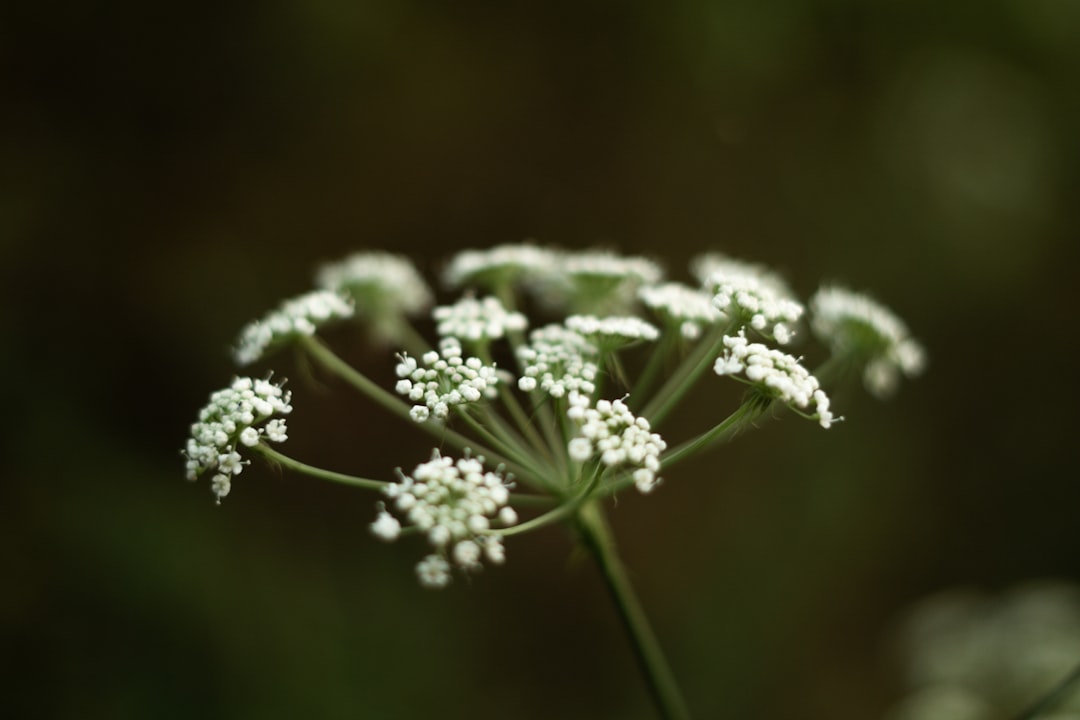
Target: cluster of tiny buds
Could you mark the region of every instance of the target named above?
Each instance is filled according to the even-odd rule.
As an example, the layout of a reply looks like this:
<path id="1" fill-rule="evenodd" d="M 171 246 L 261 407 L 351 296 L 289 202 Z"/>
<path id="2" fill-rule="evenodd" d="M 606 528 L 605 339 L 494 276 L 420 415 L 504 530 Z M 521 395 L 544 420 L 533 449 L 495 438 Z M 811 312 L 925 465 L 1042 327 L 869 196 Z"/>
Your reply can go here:
<path id="1" fill-rule="evenodd" d="M 566 318 L 564 322 L 566 328 L 590 339 L 595 339 L 605 346 L 613 344 L 621 344 L 638 340 L 655 341 L 659 336 L 659 332 L 656 327 L 645 321 L 633 316 L 609 316 L 601 318 L 591 315 L 573 315 Z"/>
<path id="2" fill-rule="evenodd" d="M 271 418 L 276 415 L 285 415 L 291 412 L 290 393 L 268 380 L 237 377 L 228 388 L 214 392 L 194 423 L 185 450 L 187 479 L 193 481 L 206 472 L 212 472 L 211 489 L 219 501 L 230 493 L 232 478 L 240 473 L 247 462 L 242 460 L 237 446 L 254 447 L 262 438 L 279 444 L 287 439 L 287 430 L 284 418 Z"/>
<path id="3" fill-rule="evenodd" d="M 361 305 L 363 310 L 377 315 L 401 313 L 408 315 L 415 315 L 423 311 L 431 305 L 433 298 L 431 290 L 411 261 L 404 257 L 380 251 L 368 251 L 355 253 L 337 262 L 324 265 L 317 271 L 316 282 L 320 287 L 348 295 Z"/>
<path id="4" fill-rule="evenodd" d="M 484 398 L 493 398 L 497 393 L 498 374 L 494 366 L 484 365 L 480 359 L 475 357 L 464 358 L 461 347 L 454 338 L 445 338 L 440 345 L 440 351 L 429 351 L 422 356 L 421 363 L 406 354 L 402 354 L 395 373 L 400 378 L 395 387 L 396 391 L 417 403 L 410 411 L 410 416 L 417 422 L 425 422 L 432 416 L 443 421 L 448 415 L 451 407 L 478 402 Z"/>
<path id="5" fill-rule="evenodd" d="M 532 331 L 528 345 L 517 348 L 518 359 L 523 369 L 518 385 L 522 391 L 531 392 L 538 389 L 556 398 L 564 397 L 568 392 L 579 392 L 590 396 L 596 390 L 595 382 L 598 374 L 598 365 L 591 359 L 598 354 L 598 349 L 580 334 L 561 325 L 554 324 Z"/>
<path id="6" fill-rule="evenodd" d="M 812 313 L 811 327 L 815 334 L 830 345 L 835 352 L 842 353 L 856 351 L 868 356 L 863 375 L 864 385 L 874 396 L 885 397 L 891 394 L 898 384 L 899 375 L 914 376 L 924 370 L 925 354 L 920 344 L 911 338 L 904 322 L 890 310 L 864 294 L 833 286 L 819 289 L 809 302 Z"/>
<path id="7" fill-rule="evenodd" d="M 454 337 L 464 341 L 475 343 L 499 339 L 509 332 L 519 332 L 525 330 L 528 324 L 526 317 L 522 313 L 508 311 L 496 297 L 488 296 L 481 300 L 471 297 L 463 298 L 453 305 L 436 307 L 432 314 L 437 323 L 437 333 L 443 337 Z"/>
<path id="8" fill-rule="evenodd" d="M 755 331 L 770 335 L 780 344 L 787 344 L 791 340 L 793 333 L 790 325 L 799 321 L 805 309 L 799 302 L 785 296 L 780 288 L 762 276 L 750 274 L 740 274 L 721 269 L 713 272 L 705 282 L 706 289 L 713 293 L 713 305 L 730 318 L 745 320 Z"/>
<path id="9" fill-rule="evenodd" d="M 278 309 L 269 313 L 260 320 L 250 323 L 241 331 L 233 356 L 238 365 L 244 366 L 258 361 L 272 348 L 301 336 L 313 336 L 318 328 L 332 320 L 351 317 L 355 311 L 352 301 L 338 293 L 326 290 L 317 290 L 283 302 Z"/>
<path id="10" fill-rule="evenodd" d="M 400 482 L 388 484 L 384 490 L 394 510 L 403 515 L 410 524 L 422 531 L 435 551 L 419 563 L 417 572 L 421 585 L 438 589 L 449 583 L 451 563 L 463 571 L 480 571 L 482 557 L 497 565 L 505 561 L 505 551 L 499 536 L 488 533 L 493 523 L 505 527 L 517 524 L 517 514 L 508 503 L 510 486 L 499 468 L 494 472 L 485 470 L 483 456 L 455 459 L 441 456 L 436 449 L 431 460 L 416 467 L 411 476 L 400 473 Z M 401 533 L 401 523 L 380 503 L 377 517 L 370 530 L 383 541 L 394 541 Z"/>
<path id="11" fill-rule="evenodd" d="M 823 428 L 829 428 L 836 419 L 830 410 L 830 401 L 814 376 L 802 366 L 798 358 L 759 343 L 749 343 L 741 330 L 738 336 L 724 336 L 725 353 L 715 360 L 714 370 L 717 375 L 733 375 L 742 373 L 750 383 L 763 389 L 769 396 L 801 409 L 808 408 L 812 400 L 815 406 L 814 417 Z"/>
<path id="12" fill-rule="evenodd" d="M 699 338 L 703 327 L 717 324 L 725 316 L 712 304 L 712 297 L 702 290 L 675 282 L 669 282 L 656 285 L 646 285 L 639 289 L 639 297 L 645 305 L 663 317 L 679 325 L 680 331 L 684 338 L 691 340 Z"/>
<path id="13" fill-rule="evenodd" d="M 612 401 L 598 400 L 593 408 L 588 397 L 574 391 L 568 397 L 567 417 L 579 425 L 578 435 L 568 443 L 568 454 L 574 461 L 583 463 L 598 455 L 601 463 L 610 468 L 628 465 L 635 467 L 632 476 L 636 486 L 643 493 L 648 493 L 659 483 L 660 455 L 668 447 L 659 434 L 651 432 L 649 423 L 644 417 L 635 417 L 622 399 Z"/>

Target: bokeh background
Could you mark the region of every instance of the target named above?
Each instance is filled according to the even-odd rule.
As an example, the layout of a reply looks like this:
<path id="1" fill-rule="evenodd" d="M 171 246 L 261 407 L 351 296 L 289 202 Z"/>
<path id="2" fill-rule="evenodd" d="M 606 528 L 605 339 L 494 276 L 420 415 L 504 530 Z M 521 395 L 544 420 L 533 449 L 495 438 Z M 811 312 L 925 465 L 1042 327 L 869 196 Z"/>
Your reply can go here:
<path id="1" fill-rule="evenodd" d="M 888 650 L 896 619 L 917 597 L 955 585 L 997 589 L 1039 577 L 1077 578 L 1076 328 L 1080 171 L 1080 5 L 1069 0 L 693 2 L 482 3 L 477 2 L 5 3 L 0 19 L 0 375 L 3 379 L 0 631 L 4 717 L 155 718 L 652 718 L 652 710 L 595 571 L 560 529 L 514 539 L 507 565 L 438 594 L 419 590 L 411 573 L 420 548 L 370 539 L 371 495 L 252 467 L 220 508 L 204 485 L 185 484 L 178 450 L 199 406 L 232 376 L 227 350 L 241 325 L 310 285 L 314 266 L 360 248 L 384 248 L 409 255 L 430 274 L 455 250 L 531 239 L 567 247 L 607 247 L 659 258 L 678 279 L 693 254 L 715 250 L 776 266 L 805 298 L 824 279 L 870 290 L 906 318 L 931 355 L 927 374 L 886 404 L 853 389 L 833 399 L 848 421 L 827 432 L 789 416 L 678 472 L 653 496 L 621 499 L 613 519 L 636 582 L 697 717 L 857 720 L 879 717 L 903 692 Z M 427 458 L 425 440 L 284 357 L 273 364 L 296 391 L 290 452 L 345 470 L 382 477 Z M 343 352 L 373 375 L 389 376 L 392 359 L 341 337 Z M 705 403 L 680 418 L 689 427 L 717 410 Z"/>

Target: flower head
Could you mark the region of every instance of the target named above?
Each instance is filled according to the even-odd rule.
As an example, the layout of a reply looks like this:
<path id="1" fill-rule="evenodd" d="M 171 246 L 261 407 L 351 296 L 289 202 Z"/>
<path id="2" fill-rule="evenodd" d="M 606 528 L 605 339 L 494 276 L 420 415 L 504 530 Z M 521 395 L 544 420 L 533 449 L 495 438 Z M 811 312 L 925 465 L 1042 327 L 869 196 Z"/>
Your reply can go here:
<path id="1" fill-rule="evenodd" d="M 713 304 L 711 295 L 701 290 L 678 283 L 671 282 L 654 285 L 647 285 L 640 288 L 639 296 L 643 303 L 650 308 L 668 324 L 677 326 L 685 339 L 692 340 L 699 338 L 703 327 L 714 325 L 720 322 L 725 316 Z"/>
<path id="2" fill-rule="evenodd" d="M 485 365 L 478 357 L 463 357 L 462 348 L 454 338 L 444 338 L 439 351 L 430 351 L 422 356 L 420 362 L 406 354 L 402 355 L 396 369 L 399 380 L 395 388 L 398 393 L 417 403 L 409 414 L 418 422 L 424 422 L 432 415 L 443 421 L 448 415 L 451 407 L 478 402 L 485 398 L 493 398 L 497 393 L 498 375 L 494 366 Z"/>
<path id="3" fill-rule="evenodd" d="M 575 391 L 590 395 L 595 391 L 595 382 L 599 369 L 596 361 L 599 349 L 580 334 L 561 325 L 553 324 L 533 331 L 528 344 L 517 348 L 518 360 L 524 371 L 517 384 L 521 390 L 528 392 L 538 389 L 556 398 L 565 396 L 568 392 Z"/>
<path id="4" fill-rule="evenodd" d="M 629 257 L 602 251 L 579 252 L 564 252 L 557 257 L 557 263 L 550 272 L 538 274 L 537 285 L 538 297 L 543 303 L 556 309 L 579 313 L 606 315 L 625 313 L 635 305 L 637 289 L 643 285 L 660 281 L 664 272 L 655 261 L 640 257 Z"/>
<path id="5" fill-rule="evenodd" d="M 369 252 L 354 253 L 340 261 L 322 266 L 316 274 L 316 282 L 320 287 L 346 295 L 354 301 L 360 318 L 367 321 L 378 339 L 388 341 L 398 340 L 404 316 L 415 316 L 426 310 L 433 302 L 433 293 L 410 260 L 404 257 L 384 252 Z"/>
<path id="6" fill-rule="evenodd" d="M 191 427 L 191 433 L 185 449 L 187 479 L 193 481 L 208 472 L 214 472 L 210 487 L 219 500 L 229 494 L 232 477 L 240 474 L 246 464 L 238 451 L 244 447 L 253 447 L 264 439 L 274 442 L 283 442 L 287 437 L 285 420 L 273 416 L 289 414 L 292 409 L 290 404 L 291 394 L 279 385 L 266 380 L 238 377 L 228 387 L 213 393 L 207 405 L 199 412 L 198 419 Z"/>
<path id="7" fill-rule="evenodd" d="M 758 332 L 772 337 L 780 344 L 788 344 L 792 335 L 791 325 L 797 322 L 804 312 L 803 306 L 791 297 L 785 286 L 775 275 L 757 270 L 754 266 L 734 261 L 715 262 L 704 282 L 705 289 L 713 295 L 713 306 L 728 317 L 752 328 Z"/>
<path id="8" fill-rule="evenodd" d="M 453 337 L 463 342 L 482 343 L 501 338 L 508 332 L 523 331 L 527 326 L 527 319 L 522 313 L 508 311 L 498 299 L 492 296 L 486 297 L 480 300 L 467 296 L 452 305 L 436 307 L 432 314 L 437 323 L 437 330 L 440 336 Z"/>
<path id="9" fill-rule="evenodd" d="M 558 252 L 528 244 L 505 244 L 485 250 L 466 250 L 455 255 L 444 270 L 443 279 L 446 285 L 453 288 L 468 286 L 479 286 L 491 290 L 497 290 L 514 286 L 531 275 L 551 273 L 556 269 Z"/>
<path id="10" fill-rule="evenodd" d="M 920 344 L 910 337 L 908 329 L 901 319 L 887 308 L 865 295 L 834 286 L 820 289 L 810 301 L 812 330 L 838 354 L 854 353 L 864 360 L 863 379 L 867 390 L 879 397 L 886 397 L 895 390 L 901 374 L 911 377 L 920 373 L 925 366 L 925 354 Z"/>
<path id="11" fill-rule="evenodd" d="M 466 571 L 476 571 L 482 568 L 482 558 L 499 565 L 505 560 L 505 554 L 500 537 L 487 533 L 494 526 L 506 527 L 517 523 L 517 514 L 508 503 L 510 486 L 500 471 L 485 470 L 483 456 L 455 459 L 441 456 L 436 449 L 430 461 L 418 465 L 410 475 L 401 474 L 400 482 L 387 485 L 385 492 L 393 509 L 424 534 L 435 551 L 416 567 L 421 584 L 427 587 L 442 587 L 449 583 L 451 565 Z M 393 540 L 401 527 L 386 509 L 381 509 L 371 529 L 382 539 Z"/>
<path id="12" fill-rule="evenodd" d="M 593 315 L 574 315 L 567 318 L 564 323 L 566 327 L 602 347 L 609 349 L 629 344 L 640 340 L 655 341 L 659 336 L 659 332 L 654 326 L 639 318 L 631 316 L 609 316 L 601 318 Z"/>
<path id="13" fill-rule="evenodd" d="M 798 358 L 759 343 L 749 343 L 741 330 L 739 335 L 724 337 L 725 353 L 715 360 L 714 371 L 718 376 L 742 374 L 746 380 L 770 397 L 800 409 L 807 409 L 813 402 L 815 411 L 812 416 L 824 428 L 829 428 L 835 419 L 829 408 L 830 402 L 816 378 L 802 366 Z"/>
<path id="14" fill-rule="evenodd" d="M 243 366 L 256 362 L 273 350 L 299 337 L 314 335 L 318 328 L 335 320 L 351 317 L 354 311 L 351 301 L 337 293 L 324 290 L 318 290 L 283 302 L 279 307 L 262 318 L 249 324 L 242 329 L 234 353 L 234 358 L 238 365 Z"/>
<path id="15" fill-rule="evenodd" d="M 639 491 L 647 494 L 659 483 L 660 455 L 666 448 L 666 443 L 659 434 L 651 432 L 649 422 L 644 418 L 634 416 L 623 400 L 598 400 L 594 407 L 588 397 L 573 391 L 569 396 L 568 418 L 578 425 L 577 436 L 569 441 L 568 452 L 573 460 L 581 463 L 597 456 L 602 465 L 611 468 L 626 466 L 634 468 L 632 476 Z"/>

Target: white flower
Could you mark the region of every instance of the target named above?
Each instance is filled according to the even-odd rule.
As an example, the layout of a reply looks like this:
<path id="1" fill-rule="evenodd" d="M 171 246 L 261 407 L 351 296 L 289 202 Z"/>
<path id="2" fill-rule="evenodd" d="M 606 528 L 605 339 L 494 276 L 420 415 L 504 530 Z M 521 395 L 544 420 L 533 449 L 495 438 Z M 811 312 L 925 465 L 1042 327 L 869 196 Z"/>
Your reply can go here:
<path id="1" fill-rule="evenodd" d="M 446 587 L 451 581 L 450 565 L 442 556 L 433 554 L 425 557 L 416 567 L 417 576 L 422 587 L 433 589 L 440 589 Z"/>
<path id="2" fill-rule="evenodd" d="M 382 509 L 378 514 L 376 519 L 370 526 L 371 532 L 378 538 L 388 542 L 395 540 L 400 535 L 401 527 L 400 523 L 394 516 Z"/>
<path id="3" fill-rule="evenodd" d="M 527 326 L 527 319 L 522 313 L 508 311 L 497 298 L 490 296 L 480 300 L 470 297 L 463 298 L 453 305 L 436 307 L 432 314 L 437 323 L 437 332 L 444 337 L 453 337 L 463 342 L 472 342 L 489 341 L 501 338 L 508 332 L 523 331 Z"/>
<path id="4" fill-rule="evenodd" d="M 713 306 L 730 318 L 749 326 L 758 332 L 772 337 L 781 344 L 788 344 L 793 334 L 791 326 L 799 320 L 804 311 L 803 306 L 791 297 L 783 283 L 774 275 L 756 270 L 744 263 L 731 261 L 724 263 L 716 263 L 704 283 L 705 290 L 713 294 Z"/>
<path id="5" fill-rule="evenodd" d="M 500 539 L 487 533 L 493 523 L 509 527 L 517 522 L 517 514 L 509 505 L 509 486 L 500 471 L 485 471 L 483 456 L 455 459 L 441 456 L 436 449 L 430 461 L 418 465 L 410 476 L 402 474 L 400 482 L 388 485 L 384 490 L 393 509 L 404 516 L 408 522 L 422 530 L 436 553 L 424 560 L 418 568 L 422 584 L 429 587 L 441 587 L 448 583 L 450 568 L 447 557 L 461 570 L 474 571 L 481 569 L 481 557 L 485 555 L 493 562 L 502 562 L 505 556 Z M 375 534 L 386 540 L 394 540 L 400 533 L 400 523 L 380 505 L 377 518 L 371 527 Z M 428 582 L 436 577 L 443 582 Z"/>
<path id="6" fill-rule="evenodd" d="M 423 423 L 432 415 L 441 420 L 447 417 L 451 407 L 472 403 L 496 396 L 498 378 L 495 366 L 484 365 L 480 359 L 473 357 L 463 358 L 461 346 L 452 338 L 444 338 L 439 351 L 426 352 L 421 359 L 422 365 L 409 355 L 402 355 L 396 369 L 399 380 L 395 387 L 396 391 L 417 403 L 410 412 L 412 420 Z"/>
<path id="7" fill-rule="evenodd" d="M 351 302 L 341 295 L 321 289 L 283 302 L 276 310 L 242 328 L 234 353 L 234 359 L 241 367 L 253 363 L 265 356 L 268 351 L 301 336 L 312 336 L 320 326 L 336 319 L 352 317 L 354 311 Z"/>
<path id="8" fill-rule="evenodd" d="M 672 324 L 679 325 L 680 331 L 685 338 L 692 340 L 699 337 L 703 326 L 710 326 L 720 322 L 725 316 L 712 304 L 712 296 L 699 289 L 689 287 L 680 283 L 670 282 L 656 285 L 646 285 L 639 289 L 639 297 L 645 305 L 651 308 Z"/>
<path id="9" fill-rule="evenodd" d="M 538 300 L 544 305 L 553 309 L 600 315 L 624 314 L 634 307 L 638 287 L 658 282 L 664 275 L 659 265 L 653 261 L 642 257 L 628 257 L 609 252 L 597 251 L 578 252 L 564 252 L 557 256 L 557 262 L 549 272 L 538 272 L 532 287 Z"/>
<path id="10" fill-rule="evenodd" d="M 454 256 L 443 273 L 444 284 L 453 288 L 469 285 L 478 285 L 489 288 L 515 284 L 522 276 L 551 273 L 556 268 L 558 252 L 527 244 L 506 244 L 483 250 L 469 250 L 461 252 Z"/>
<path id="11" fill-rule="evenodd" d="M 655 341 L 659 336 L 659 331 L 652 325 L 636 317 L 630 316 L 610 316 L 601 318 L 591 315 L 572 315 L 563 322 L 567 328 L 604 346 L 619 345 L 638 340 Z"/>
<path id="12" fill-rule="evenodd" d="M 598 365 L 594 361 L 599 349 L 579 334 L 561 325 L 553 324 L 533 331 L 530 335 L 529 344 L 516 348 L 523 375 L 518 382 L 519 388 L 527 392 L 538 388 L 554 397 L 564 397 L 568 392 L 577 391 L 590 396 L 595 390 L 595 382 L 598 372 Z"/>
<path id="13" fill-rule="evenodd" d="M 210 487 L 219 500 L 230 492 L 232 476 L 238 476 L 247 464 L 238 451 L 240 446 L 253 447 L 263 438 L 275 442 L 283 441 L 285 437 L 285 419 L 270 417 L 291 413 L 290 393 L 267 380 L 238 377 L 226 388 L 212 394 L 207 405 L 199 411 L 198 422 L 192 423 L 190 436 L 183 452 L 186 458 L 186 477 L 193 481 L 207 472 L 214 472 Z"/>
<path id="14" fill-rule="evenodd" d="M 838 287 L 826 287 L 819 290 L 810 301 L 812 330 L 838 354 L 854 352 L 863 356 L 866 362 L 863 373 L 864 384 L 871 393 L 879 397 L 886 397 L 895 390 L 901 374 L 911 377 L 920 373 L 925 365 L 925 354 L 921 345 L 910 337 L 908 329 L 901 319 L 888 309 L 867 296 Z"/>
<path id="15" fill-rule="evenodd" d="M 337 262 L 323 265 L 316 273 L 316 282 L 319 287 L 346 294 L 354 299 L 362 312 L 397 313 L 416 315 L 429 308 L 433 300 L 432 292 L 411 261 L 404 257 L 384 252 L 358 252 Z"/>
<path id="16" fill-rule="evenodd" d="M 589 406 L 588 399 L 577 393 L 572 393 L 570 397 L 571 408 L 566 415 L 579 426 L 578 435 L 568 443 L 568 452 L 575 461 L 582 462 L 598 456 L 602 464 L 608 467 L 628 466 L 634 469 L 632 476 L 638 489 L 643 493 L 649 492 L 659 483 L 660 455 L 668 447 L 659 434 L 651 432 L 648 421 L 633 414 L 622 400 L 598 400 L 593 408 Z"/>
<path id="17" fill-rule="evenodd" d="M 763 390 L 768 396 L 801 409 L 807 409 L 812 402 L 816 408 L 813 416 L 823 428 L 829 428 L 835 419 L 829 408 L 829 398 L 820 388 L 817 379 L 802 366 L 798 358 L 759 343 L 749 343 L 743 331 L 737 336 L 726 336 L 723 341 L 727 349 L 715 362 L 714 371 L 718 376 L 743 374 L 748 382 Z"/>
<path id="18" fill-rule="evenodd" d="M 322 266 L 316 274 L 316 282 L 320 287 L 344 294 L 354 301 L 360 318 L 368 323 L 376 340 L 390 342 L 400 339 L 405 317 L 419 315 L 433 304 L 433 293 L 413 264 L 405 257 L 383 252 L 368 251 L 353 254 L 340 261 Z"/>

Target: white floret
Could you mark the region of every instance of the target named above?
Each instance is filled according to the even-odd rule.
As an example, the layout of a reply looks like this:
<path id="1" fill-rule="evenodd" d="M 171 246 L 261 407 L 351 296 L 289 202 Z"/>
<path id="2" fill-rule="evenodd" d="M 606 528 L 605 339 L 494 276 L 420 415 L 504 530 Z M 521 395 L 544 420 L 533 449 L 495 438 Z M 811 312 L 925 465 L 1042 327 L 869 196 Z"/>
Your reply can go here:
<path id="1" fill-rule="evenodd" d="M 659 482 L 660 456 L 667 446 L 659 434 L 651 432 L 649 424 L 646 419 L 634 416 L 623 400 L 599 400 L 591 407 L 587 397 L 573 392 L 570 397 L 572 413 L 568 411 L 568 417 L 578 425 L 578 435 L 568 443 L 568 453 L 573 460 L 581 463 L 597 456 L 603 465 L 611 468 L 627 466 L 632 469 L 632 477 L 637 488 L 643 493 L 649 493 Z"/>
<path id="2" fill-rule="evenodd" d="M 437 331 L 441 337 L 452 337 L 464 342 L 484 342 L 499 339 L 509 332 L 523 331 L 527 326 L 527 319 L 522 313 L 508 311 L 497 298 L 489 296 L 479 300 L 471 297 L 465 297 L 453 305 L 436 307 L 432 314 L 437 323 Z"/>
<path id="3" fill-rule="evenodd" d="M 210 486 L 219 501 L 231 491 L 231 478 L 239 475 L 248 464 L 241 456 L 239 448 L 256 446 L 262 438 L 272 442 L 282 442 L 287 438 L 285 420 L 276 416 L 291 413 L 290 394 L 279 385 L 263 380 L 239 377 L 230 386 L 212 394 L 207 405 L 200 410 L 197 421 L 191 425 L 190 434 L 184 451 L 187 479 L 193 481 L 208 472 L 214 473 Z"/>
<path id="4" fill-rule="evenodd" d="M 486 471 L 483 457 L 465 457 L 457 460 L 442 456 L 435 450 L 430 461 L 418 465 L 410 475 L 401 474 L 400 482 L 388 484 L 383 491 L 389 499 L 390 508 L 423 532 L 435 552 L 418 566 L 421 583 L 429 587 L 441 587 L 449 582 L 451 563 L 464 571 L 476 571 L 482 568 L 481 558 L 485 556 L 492 562 L 502 562 L 506 556 L 498 538 L 489 532 L 493 525 L 507 527 L 517 523 L 517 514 L 509 504 L 510 495 L 508 482 L 499 471 Z M 392 540 L 401 533 L 400 523 L 380 503 L 378 515 L 371 530 L 382 539 Z"/>
<path id="5" fill-rule="evenodd" d="M 338 293 L 325 290 L 319 290 L 283 302 L 279 307 L 262 318 L 249 324 L 242 329 L 233 354 L 236 362 L 242 366 L 256 362 L 272 350 L 299 337 L 314 335 L 318 328 L 335 320 L 351 317 L 355 311 L 351 301 Z"/>
<path id="6" fill-rule="evenodd" d="M 925 353 L 921 345 L 911 338 L 906 324 L 889 309 L 865 295 L 834 286 L 820 289 L 810 301 L 812 330 L 838 354 L 855 352 L 863 355 L 866 361 L 863 373 L 864 386 L 875 396 L 884 397 L 895 391 L 900 375 L 911 377 L 919 374 L 925 366 Z"/>
<path id="7" fill-rule="evenodd" d="M 454 338 L 444 338 L 439 351 L 430 351 L 424 354 L 420 363 L 408 355 L 402 355 L 395 371 L 400 379 L 395 386 L 395 391 L 416 403 L 410 411 L 410 415 L 415 422 L 426 422 L 431 416 L 443 420 L 447 418 L 452 407 L 478 402 L 496 396 L 499 379 L 495 366 L 484 365 L 482 361 L 475 357 L 463 358 L 461 347 Z"/>
<path id="8" fill-rule="evenodd" d="M 769 396 L 800 409 L 809 411 L 810 405 L 814 406 L 813 416 L 823 428 L 829 428 L 836 419 L 830 410 L 829 400 L 814 376 L 802 366 L 798 358 L 759 343 L 749 343 L 741 330 L 739 335 L 724 337 L 725 352 L 714 362 L 714 372 L 720 376 L 742 374 L 748 382 L 760 388 Z"/>

